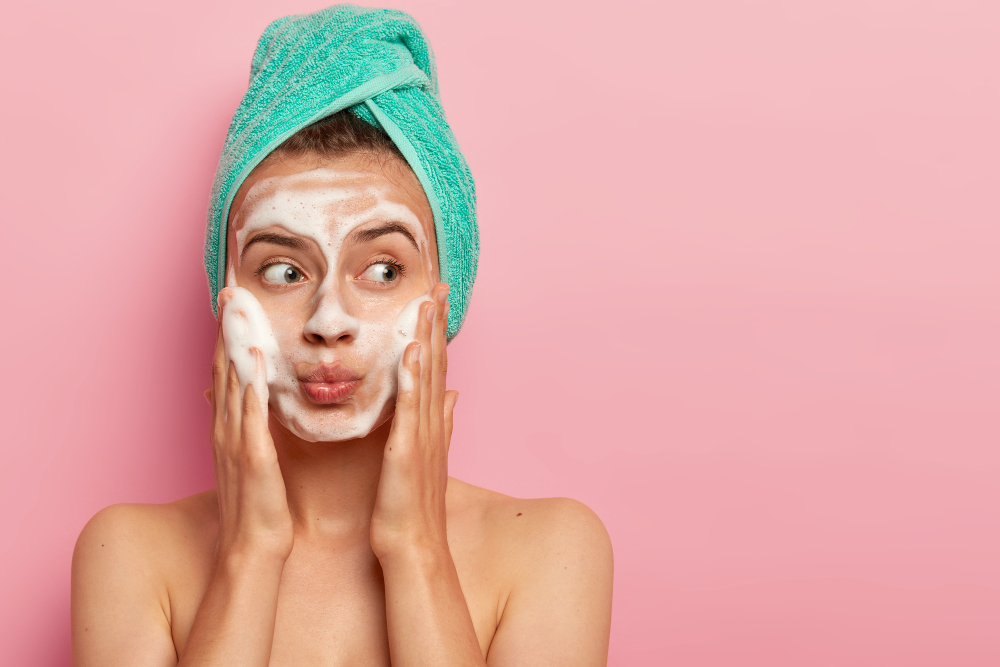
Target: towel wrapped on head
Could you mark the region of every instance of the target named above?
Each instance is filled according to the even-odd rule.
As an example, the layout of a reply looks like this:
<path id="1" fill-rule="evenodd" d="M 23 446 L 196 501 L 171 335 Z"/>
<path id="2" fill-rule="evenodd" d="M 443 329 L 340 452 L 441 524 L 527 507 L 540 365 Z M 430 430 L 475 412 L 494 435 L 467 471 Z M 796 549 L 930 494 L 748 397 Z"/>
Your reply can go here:
<path id="1" fill-rule="evenodd" d="M 447 121 L 439 100 L 435 66 L 431 49 L 415 20 L 403 11 L 336 5 L 311 14 L 284 17 L 271 23 L 260 38 L 252 61 L 249 87 L 230 125 L 213 186 L 206 233 L 205 262 L 215 312 L 217 292 L 225 286 L 226 228 L 232 201 L 248 174 L 271 152 L 300 129 L 344 109 L 383 129 L 398 147 L 422 185 L 433 213 L 441 280 L 450 284 L 448 339 L 454 338 L 464 321 L 476 273 L 479 248 L 474 180 Z"/>

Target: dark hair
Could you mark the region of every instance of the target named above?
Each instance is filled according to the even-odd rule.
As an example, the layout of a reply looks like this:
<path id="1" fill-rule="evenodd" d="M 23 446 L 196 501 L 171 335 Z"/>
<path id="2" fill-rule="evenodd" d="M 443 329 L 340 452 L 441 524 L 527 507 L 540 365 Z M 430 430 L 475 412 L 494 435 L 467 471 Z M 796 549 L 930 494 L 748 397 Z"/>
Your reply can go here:
<path id="1" fill-rule="evenodd" d="M 303 128 L 287 139 L 274 150 L 271 155 L 281 155 L 300 156 L 311 152 L 326 157 L 337 157 L 352 153 L 369 153 L 379 157 L 395 157 L 407 164 L 405 158 L 396 145 L 384 130 L 363 120 L 346 108 Z"/>

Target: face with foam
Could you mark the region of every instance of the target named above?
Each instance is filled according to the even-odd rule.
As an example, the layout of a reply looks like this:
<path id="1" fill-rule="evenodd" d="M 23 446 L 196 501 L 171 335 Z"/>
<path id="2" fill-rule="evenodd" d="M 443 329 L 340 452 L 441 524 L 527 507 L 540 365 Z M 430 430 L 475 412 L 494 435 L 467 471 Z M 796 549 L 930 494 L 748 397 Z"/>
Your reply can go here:
<path id="1" fill-rule="evenodd" d="M 260 304 L 275 341 L 265 352 L 270 412 L 292 433 L 306 441 L 332 441 L 363 437 L 392 416 L 397 390 L 398 367 L 404 347 L 414 338 L 418 308 L 438 279 L 432 214 L 420 184 L 410 169 L 396 159 L 354 154 L 332 159 L 315 156 L 282 156 L 264 161 L 243 183 L 230 209 L 226 286 L 245 288 Z M 227 349 L 240 343 L 227 340 Z"/>

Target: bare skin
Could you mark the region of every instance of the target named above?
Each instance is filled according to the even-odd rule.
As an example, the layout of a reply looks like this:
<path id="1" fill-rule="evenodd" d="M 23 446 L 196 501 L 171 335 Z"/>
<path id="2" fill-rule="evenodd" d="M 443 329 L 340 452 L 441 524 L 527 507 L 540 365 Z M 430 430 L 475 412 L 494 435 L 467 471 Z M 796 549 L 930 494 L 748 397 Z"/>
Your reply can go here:
<path id="1" fill-rule="evenodd" d="M 279 337 L 305 352 L 334 349 L 364 374 L 365 357 L 354 353 L 350 331 L 315 325 L 324 299 L 336 299 L 349 312 L 388 313 L 430 289 L 434 302 L 421 305 L 416 341 L 407 348 L 399 373 L 411 373 L 412 388 L 403 384 L 386 420 L 365 438 L 336 442 L 306 442 L 293 434 L 272 414 L 265 419 L 250 387 L 242 399 L 234 369 L 225 367 L 220 335 L 213 368 L 213 387 L 205 394 L 213 406 L 212 441 L 217 488 L 168 504 L 116 504 L 99 512 L 82 531 L 73 559 L 72 622 L 75 666 L 238 665 L 606 665 L 611 608 L 612 556 L 608 536 L 598 517 L 582 504 L 568 499 L 516 499 L 446 476 L 457 393 L 446 389 L 446 285 L 437 282 L 436 249 L 422 255 L 402 233 L 393 232 L 345 250 L 335 267 L 306 242 L 295 248 L 265 241 L 248 244 L 242 258 L 229 257 L 239 283 L 252 291 L 270 315 L 281 312 Z M 432 216 L 418 181 L 405 166 L 356 154 L 332 160 L 313 155 L 265 161 L 246 180 L 232 207 L 229 249 L 234 248 L 243 202 L 256 183 L 331 169 L 378 188 L 390 201 L 410 208 L 422 225 L 412 233 L 434 240 Z M 365 262 L 398 260 L 411 269 L 385 286 L 365 283 L 374 272 Z M 301 279 L 275 284 L 259 268 L 274 260 L 288 263 Z"/>

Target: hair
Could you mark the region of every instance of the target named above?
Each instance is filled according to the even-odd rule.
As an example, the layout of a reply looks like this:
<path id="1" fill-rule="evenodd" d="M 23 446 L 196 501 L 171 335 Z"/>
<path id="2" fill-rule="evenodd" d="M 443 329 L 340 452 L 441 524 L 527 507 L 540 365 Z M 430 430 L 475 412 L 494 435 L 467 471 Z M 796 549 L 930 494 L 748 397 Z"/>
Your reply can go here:
<path id="1" fill-rule="evenodd" d="M 309 125 L 298 131 L 281 144 L 268 156 L 300 156 L 308 154 L 315 154 L 329 158 L 339 157 L 350 153 L 364 153 L 371 154 L 375 157 L 390 157 L 399 159 L 403 165 L 409 165 L 397 146 L 383 129 L 363 120 L 347 108 Z"/>

